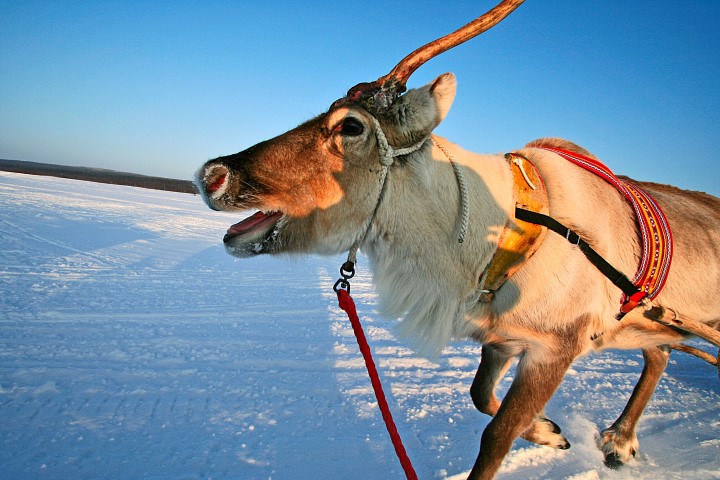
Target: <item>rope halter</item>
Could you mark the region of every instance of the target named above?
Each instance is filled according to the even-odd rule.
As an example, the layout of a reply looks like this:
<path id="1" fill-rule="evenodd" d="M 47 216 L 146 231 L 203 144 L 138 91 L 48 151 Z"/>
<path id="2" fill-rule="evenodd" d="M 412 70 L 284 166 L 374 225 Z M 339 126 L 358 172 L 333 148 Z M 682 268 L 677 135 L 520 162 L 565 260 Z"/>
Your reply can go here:
<path id="1" fill-rule="evenodd" d="M 382 167 L 380 175 L 380 190 L 375 207 L 367 223 L 362 237 L 355 242 L 348 253 L 347 261 L 343 269 L 350 263 L 355 264 L 357 259 L 357 252 L 367 237 L 378 211 L 386 190 L 386 180 L 389 167 L 393 164 L 396 157 L 407 155 L 420 149 L 429 138 L 429 136 L 424 137 L 418 142 L 408 147 L 395 149 L 389 144 L 386 136 L 379 122 L 372 114 L 370 117 L 373 122 L 380 156 L 379 160 Z"/>
<path id="2" fill-rule="evenodd" d="M 380 190 L 374 210 L 368 221 L 363 234 L 353 245 L 349 251 L 346 263 L 342 267 L 341 272 L 353 272 L 348 278 L 354 275 L 354 266 L 357 262 L 357 253 L 361 245 L 365 242 L 376 216 L 385 193 L 387 173 L 395 158 L 413 153 L 421 148 L 430 137 L 429 135 L 411 146 L 395 149 L 389 143 L 377 118 L 371 116 L 375 131 L 380 156 L 379 160 L 382 167 L 380 175 Z M 458 184 L 460 193 L 462 217 L 460 231 L 458 239 L 459 243 L 463 243 L 468 225 L 469 214 L 467 186 L 462 172 L 452 156 L 444 147 L 434 140 L 435 143 L 446 156 L 452 165 Z"/>
<path id="3" fill-rule="evenodd" d="M 422 147 L 429 136 L 424 137 L 417 143 L 407 147 L 396 149 L 390 146 L 379 122 L 374 116 L 371 116 L 375 129 L 376 136 L 378 143 L 378 147 L 380 154 L 380 163 L 386 168 L 392 165 L 396 157 L 407 155 L 416 151 Z"/>

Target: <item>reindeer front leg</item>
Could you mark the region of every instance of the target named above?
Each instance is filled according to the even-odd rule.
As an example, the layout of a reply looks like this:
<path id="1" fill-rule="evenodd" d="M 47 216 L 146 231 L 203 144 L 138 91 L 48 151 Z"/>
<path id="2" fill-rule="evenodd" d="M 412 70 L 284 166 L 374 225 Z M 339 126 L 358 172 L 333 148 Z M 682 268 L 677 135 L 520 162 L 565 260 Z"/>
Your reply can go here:
<path id="1" fill-rule="evenodd" d="M 472 400 L 476 408 L 481 412 L 491 416 L 495 415 L 502 404 L 495 394 L 496 385 L 509 369 L 513 356 L 503 353 L 501 349 L 496 348 L 489 344 L 484 344 L 482 350 L 481 361 L 470 390 Z M 559 449 L 570 449 L 570 444 L 562 434 L 560 427 L 540 412 L 529 426 L 520 436 L 526 440 L 537 444 Z"/>
<path id="2" fill-rule="evenodd" d="M 495 415 L 499 408 L 501 403 L 495 394 L 495 389 L 499 381 L 505 374 L 509 368 L 513 357 L 505 354 L 500 350 L 489 344 L 485 344 L 482 348 L 482 354 L 479 366 L 470 389 L 471 398 L 476 408 L 481 412 L 491 416 Z"/>
<path id="3" fill-rule="evenodd" d="M 644 365 L 642 373 L 625 408 L 619 418 L 608 428 L 601 432 L 600 446 L 605 456 L 605 465 L 611 468 L 618 468 L 635 455 L 639 444 L 635 432 L 638 421 L 654 391 L 661 376 L 667 365 L 670 350 L 667 345 L 643 349 Z"/>
<path id="4" fill-rule="evenodd" d="M 559 349 L 551 352 L 546 350 L 542 352 L 526 351 L 521 357 L 518 365 L 515 379 L 492 420 L 485 429 L 482 435 L 480 453 L 467 480 L 485 480 L 492 479 L 499 468 L 503 459 L 512 446 L 513 441 L 530 427 L 560 384 L 567 370 L 575 358 L 575 354 L 569 349 Z"/>

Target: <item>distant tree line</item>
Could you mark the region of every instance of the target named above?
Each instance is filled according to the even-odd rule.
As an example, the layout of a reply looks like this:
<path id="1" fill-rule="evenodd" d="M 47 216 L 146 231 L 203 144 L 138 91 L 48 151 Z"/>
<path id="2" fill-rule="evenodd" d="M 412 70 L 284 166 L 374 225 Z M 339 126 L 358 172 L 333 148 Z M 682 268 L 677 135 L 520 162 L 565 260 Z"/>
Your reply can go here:
<path id="1" fill-rule="evenodd" d="M 19 173 L 66 178 L 101 183 L 123 185 L 158 190 L 197 194 L 197 188 L 191 181 L 174 179 L 121 172 L 105 169 L 48 164 L 42 163 L 0 159 L 0 170 Z"/>

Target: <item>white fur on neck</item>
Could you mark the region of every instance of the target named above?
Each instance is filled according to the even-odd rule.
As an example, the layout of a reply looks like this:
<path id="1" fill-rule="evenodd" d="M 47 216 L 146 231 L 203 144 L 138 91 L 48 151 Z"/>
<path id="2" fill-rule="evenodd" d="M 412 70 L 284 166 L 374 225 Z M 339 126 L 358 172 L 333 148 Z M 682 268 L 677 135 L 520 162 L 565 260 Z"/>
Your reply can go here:
<path id="1" fill-rule="evenodd" d="M 466 242 L 459 244 L 457 238 L 460 198 L 454 172 L 445 154 L 434 147 L 432 161 L 422 167 L 426 175 L 410 172 L 412 165 L 406 165 L 391 172 L 388 181 L 388 189 L 379 213 L 379 218 L 363 248 L 371 258 L 376 286 L 380 296 L 382 313 L 391 318 L 402 318 L 399 333 L 413 343 L 416 350 L 423 355 L 435 358 L 452 339 L 466 338 L 478 327 L 466 317 L 470 309 L 477 316 L 478 284 L 481 272 L 497 248 L 497 232 L 504 224 L 513 205 L 510 172 L 502 157 L 458 155 L 468 183 L 470 223 Z M 415 184 L 408 187 L 408 182 L 393 178 L 405 174 L 415 179 Z M 459 151 L 459 147 L 448 142 L 448 148 Z"/>
<path id="2" fill-rule="evenodd" d="M 464 319 L 469 306 L 459 300 L 457 289 L 465 289 L 450 280 L 444 281 L 438 278 L 437 273 L 422 271 L 426 268 L 421 259 L 409 257 L 397 249 L 379 246 L 372 251 L 371 257 L 376 287 L 380 294 L 381 313 L 387 317 L 403 319 L 398 329 L 402 337 L 411 342 L 418 353 L 431 358 L 437 357 L 450 340 L 457 338 L 466 338 L 471 330 L 471 324 Z"/>

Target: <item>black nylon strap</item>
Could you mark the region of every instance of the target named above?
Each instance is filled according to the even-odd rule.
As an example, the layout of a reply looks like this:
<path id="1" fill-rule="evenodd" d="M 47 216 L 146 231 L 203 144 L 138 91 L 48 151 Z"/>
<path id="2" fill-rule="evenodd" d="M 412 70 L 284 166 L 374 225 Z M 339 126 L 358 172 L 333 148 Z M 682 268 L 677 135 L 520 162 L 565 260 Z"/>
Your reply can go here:
<path id="1" fill-rule="evenodd" d="M 626 276 L 611 265 L 575 232 L 553 218 L 547 215 L 516 207 L 515 213 L 516 219 L 544 226 L 566 238 L 570 243 L 578 246 L 592 264 L 615 285 L 621 289 L 628 297 L 632 296 L 640 291 Z"/>

